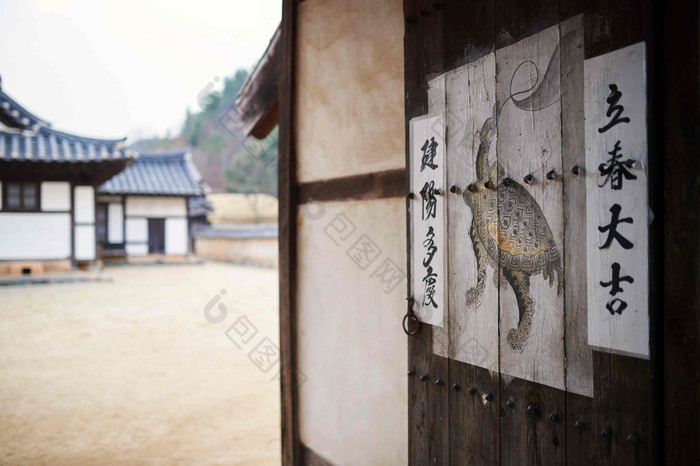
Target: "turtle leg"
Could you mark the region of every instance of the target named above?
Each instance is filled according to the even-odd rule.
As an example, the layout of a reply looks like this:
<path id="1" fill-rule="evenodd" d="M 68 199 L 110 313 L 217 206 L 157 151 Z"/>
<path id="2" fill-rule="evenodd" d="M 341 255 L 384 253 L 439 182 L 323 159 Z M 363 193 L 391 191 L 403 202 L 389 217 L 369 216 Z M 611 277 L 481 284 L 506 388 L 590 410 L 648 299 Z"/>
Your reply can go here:
<path id="1" fill-rule="evenodd" d="M 487 260 L 486 256 L 487 252 L 484 246 L 475 235 L 474 228 L 473 222 L 470 231 L 470 236 L 477 262 L 477 282 L 476 286 L 469 289 L 465 292 L 467 308 L 470 309 L 476 309 L 481 304 L 485 287 Z"/>
<path id="2" fill-rule="evenodd" d="M 509 330 L 507 336 L 507 341 L 512 350 L 521 353 L 524 349 L 530 333 L 532 318 L 534 311 L 534 302 L 530 296 L 530 276 L 523 272 L 510 270 L 504 268 L 504 275 L 512 287 L 516 296 L 519 313 L 519 319 L 518 328 Z"/>
<path id="3" fill-rule="evenodd" d="M 507 280 L 501 267 L 497 267 L 498 273 L 494 273 L 493 278 L 494 285 L 502 291 L 506 291 L 509 287 L 509 283 Z"/>

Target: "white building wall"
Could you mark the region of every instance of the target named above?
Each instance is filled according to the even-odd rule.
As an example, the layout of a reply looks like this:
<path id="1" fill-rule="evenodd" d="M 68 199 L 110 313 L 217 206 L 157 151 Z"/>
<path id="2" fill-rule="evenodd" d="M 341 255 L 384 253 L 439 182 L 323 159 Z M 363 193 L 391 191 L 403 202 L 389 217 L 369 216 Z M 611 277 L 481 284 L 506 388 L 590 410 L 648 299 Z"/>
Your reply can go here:
<path id="1" fill-rule="evenodd" d="M 127 256 L 143 256 L 148 254 L 148 245 L 144 243 L 136 243 L 132 244 L 126 243 L 126 252 Z"/>
<path id="2" fill-rule="evenodd" d="M 143 243 L 148 241 L 148 233 L 147 220 L 144 218 L 126 218 L 126 242 L 129 243 L 137 242 L 139 243 Z"/>
<path id="3" fill-rule="evenodd" d="M 96 257 L 95 225 L 75 225 L 75 259 L 80 261 L 83 260 L 94 260 Z"/>
<path id="4" fill-rule="evenodd" d="M 123 207 L 121 202 L 109 202 L 107 209 L 107 223 L 108 243 L 122 243 L 124 240 L 124 228 Z"/>
<path id="5" fill-rule="evenodd" d="M 94 188 L 90 186 L 75 186 L 75 204 L 74 221 L 77 223 L 94 223 L 95 215 L 95 209 Z"/>
<path id="6" fill-rule="evenodd" d="M 148 254 L 148 218 L 165 218 L 165 253 L 172 255 L 183 255 L 188 253 L 189 237 L 187 218 L 187 201 L 185 197 L 143 196 L 127 196 L 125 203 L 126 225 L 126 253 L 131 256 L 144 255 Z"/>
<path id="7" fill-rule="evenodd" d="M 69 182 L 41 182 L 41 211 L 69 211 L 71 207 L 71 196 L 70 189 L 71 187 Z"/>
<path id="8" fill-rule="evenodd" d="M 76 260 L 96 260 L 95 212 L 95 189 L 91 186 L 76 186 L 74 190 L 74 215 L 75 229 L 74 248 Z"/>
<path id="9" fill-rule="evenodd" d="M 186 198 L 182 197 L 137 196 L 128 196 L 126 199 L 126 215 L 130 217 L 133 216 L 139 216 L 155 218 L 176 217 L 186 217 L 187 211 Z"/>
<path id="10" fill-rule="evenodd" d="M 69 213 L 0 213 L 0 260 L 60 260 L 69 259 L 71 254 L 71 219 Z"/>
<path id="11" fill-rule="evenodd" d="M 165 250 L 166 254 L 177 255 L 183 255 L 188 253 L 188 237 L 187 218 L 167 218 L 165 221 Z"/>

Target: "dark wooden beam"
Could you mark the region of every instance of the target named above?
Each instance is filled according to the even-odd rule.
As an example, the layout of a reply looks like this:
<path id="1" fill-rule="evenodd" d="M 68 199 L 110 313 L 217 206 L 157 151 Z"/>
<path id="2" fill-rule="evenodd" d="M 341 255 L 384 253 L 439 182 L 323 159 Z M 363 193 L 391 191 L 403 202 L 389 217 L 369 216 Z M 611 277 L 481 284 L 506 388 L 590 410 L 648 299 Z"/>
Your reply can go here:
<path id="1" fill-rule="evenodd" d="M 277 125 L 278 113 L 278 98 L 280 90 L 280 80 L 283 64 L 284 45 L 281 37 L 283 33 L 281 25 L 274 34 L 267 49 L 253 71 L 244 84 L 237 97 L 236 104 L 239 113 L 243 131 L 247 135 L 262 139 Z"/>
<path id="2" fill-rule="evenodd" d="M 281 419 L 282 465 L 291 466 L 300 464 L 297 402 L 298 398 L 296 346 L 297 323 L 296 318 L 296 273 L 297 261 L 296 240 L 297 210 L 295 132 L 294 112 L 295 68 L 294 63 L 296 31 L 296 5 L 294 0 L 283 0 L 282 21 L 279 40 L 282 66 L 280 76 L 279 115 L 280 119 L 279 140 L 278 184 L 279 190 L 279 275 L 281 375 Z"/>
<path id="3" fill-rule="evenodd" d="M 332 201 L 365 200 L 399 197 L 405 196 L 406 182 L 406 172 L 404 168 L 385 171 L 317 181 L 298 184 L 298 203 L 303 204 L 315 201 Z"/>
<path id="4" fill-rule="evenodd" d="M 305 466 L 333 466 L 333 463 L 332 463 L 316 453 L 304 444 L 300 443 L 300 448 L 301 464 Z"/>
<path id="5" fill-rule="evenodd" d="M 663 263 L 664 272 L 662 305 L 665 313 L 663 324 L 665 384 L 664 389 L 665 423 L 665 465 L 697 464 L 700 457 L 700 331 L 700 212 L 700 94 L 699 6 L 697 0 L 661 3 L 665 10 L 664 53 L 665 63 L 658 65 L 664 72 L 664 96 L 665 144 L 663 160 L 659 168 L 665 173 L 664 188 L 664 201 L 661 210 L 664 214 Z"/>

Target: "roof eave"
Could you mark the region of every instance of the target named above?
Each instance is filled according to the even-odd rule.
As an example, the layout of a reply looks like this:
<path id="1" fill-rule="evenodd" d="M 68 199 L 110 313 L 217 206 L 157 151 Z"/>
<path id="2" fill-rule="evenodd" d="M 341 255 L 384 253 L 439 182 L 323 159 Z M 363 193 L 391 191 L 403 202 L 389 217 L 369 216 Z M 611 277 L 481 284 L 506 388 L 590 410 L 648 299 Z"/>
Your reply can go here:
<path id="1" fill-rule="evenodd" d="M 262 139 L 268 135 L 277 124 L 278 118 L 279 77 L 281 73 L 282 58 L 281 30 L 279 26 L 270 42 L 267 49 L 252 72 L 247 78 L 237 96 L 236 103 L 240 118 L 241 128 L 246 135 Z"/>

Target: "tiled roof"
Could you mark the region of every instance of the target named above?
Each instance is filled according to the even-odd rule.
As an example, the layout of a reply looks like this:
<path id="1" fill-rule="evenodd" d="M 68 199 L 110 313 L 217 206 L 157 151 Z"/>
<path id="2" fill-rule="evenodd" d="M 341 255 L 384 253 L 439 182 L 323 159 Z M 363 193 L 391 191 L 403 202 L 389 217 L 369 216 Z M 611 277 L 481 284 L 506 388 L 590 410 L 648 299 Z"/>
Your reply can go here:
<path id="1" fill-rule="evenodd" d="M 39 127 L 44 126 L 48 127 L 50 124 L 27 110 L 8 95 L 0 88 L 0 121 L 6 125 L 13 128 L 32 130 L 38 130 Z"/>
<path id="2" fill-rule="evenodd" d="M 118 195 L 128 194 L 137 195 L 176 195 L 197 196 L 206 194 L 207 188 L 200 175 L 195 167 L 187 150 L 182 150 L 149 154 L 143 153 L 138 155 L 134 163 L 99 187 L 99 193 Z"/>
<path id="3" fill-rule="evenodd" d="M 95 162 L 133 158 L 133 153 L 124 149 L 124 142 L 126 138 L 120 139 L 101 139 L 84 137 L 52 129 L 50 124 L 32 113 L 19 104 L 0 88 L 0 161 L 22 162 L 27 161 L 58 162 Z"/>
<path id="4" fill-rule="evenodd" d="M 54 130 L 47 127 L 40 127 L 38 132 L 7 130 L 0 130 L 0 160 L 13 161 L 80 162 L 126 159 L 133 158 L 134 154 L 123 147 L 125 139 L 109 140 L 82 137 Z"/>
<path id="5" fill-rule="evenodd" d="M 188 203 L 189 204 L 188 208 L 189 216 L 192 217 L 200 216 L 204 216 L 213 211 L 213 206 L 210 200 L 205 196 L 194 196 L 189 198 Z"/>

